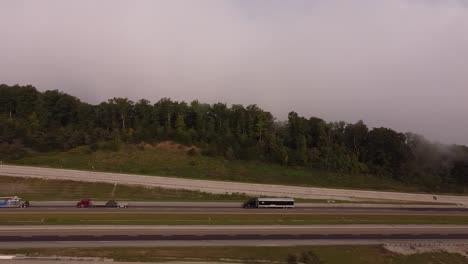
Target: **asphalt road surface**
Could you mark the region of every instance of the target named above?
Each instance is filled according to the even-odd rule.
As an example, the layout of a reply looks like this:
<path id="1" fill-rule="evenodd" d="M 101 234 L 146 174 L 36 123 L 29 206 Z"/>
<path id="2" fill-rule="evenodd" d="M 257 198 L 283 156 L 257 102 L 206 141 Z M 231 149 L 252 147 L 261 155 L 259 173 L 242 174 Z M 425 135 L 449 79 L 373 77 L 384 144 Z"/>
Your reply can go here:
<path id="1" fill-rule="evenodd" d="M 0 248 L 46 248 L 85 247 L 152 247 L 169 246 L 173 247 L 186 246 L 279 246 L 320 245 L 381 244 L 385 243 L 402 244 L 436 244 L 443 243 L 468 244 L 468 225 L 324 225 L 302 226 L 210 226 L 201 226 L 61 226 L 0 226 Z"/>
<path id="2" fill-rule="evenodd" d="M 286 209 L 252 209 L 213 207 L 142 207 L 116 208 L 85 208 L 63 207 L 31 207 L 27 208 L 0 208 L 0 213 L 10 213 L 14 214 L 19 213 L 84 213 L 88 214 L 97 213 L 140 213 L 163 214 L 279 214 L 284 215 L 293 214 L 312 214 L 321 215 L 325 214 L 336 215 L 426 215 L 468 215 L 468 209 L 462 208 L 362 208 L 358 207 L 352 208 L 325 208 L 317 207 Z"/>
<path id="3" fill-rule="evenodd" d="M 30 236 L 4 236 L 0 237 L 0 242 L 19 242 L 64 241 L 209 241 L 232 240 L 319 240 L 323 239 L 340 240 L 354 240 L 358 239 L 371 240 L 387 240 L 391 239 L 408 240 L 422 240 L 439 239 L 443 240 L 454 239 L 468 239 L 468 234 L 295 234 L 272 234 L 266 235 L 256 234 L 234 235 L 158 235 L 153 235 L 52 235 Z"/>
<path id="4" fill-rule="evenodd" d="M 302 226 L 222 226 L 216 226 L 202 225 L 200 226 L 79 226 L 6 226 L 0 227 L 0 242 L 41 242 L 80 241 L 107 241 L 112 242 L 127 241 L 245 241 L 256 240 L 260 241 L 301 240 L 429 240 L 468 240 L 468 226 L 464 225 L 324 225 Z"/>
<path id="5" fill-rule="evenodd" d="M 111 247 L 115 248 L 122 247 L 126 248 L 131 247 L 193 247 L 197 246 L 210 247 L 216 247 L 247 246 L 251 247 L 264 246 L 272 247 L 277 246 L 294 246 L 327 245 L 380 245 L 384 244 L 411 245 L 437 245 L 441 243 L 460 245 L 468 245 L 468 240 L 464 239 L 448 239 L 444 240 L 438 239 L 429 239 L 425 240 L 419 239 L 411 240 L 405 239 L 401 240 L 397 239 L 348 239 L 344 240 L 328 239 L 291 239 L 287 240 L 190 240 L 175 240 L 131 241 L 43 241 L 9 242 L 0 242 L 0 248 L 8 249 L 27 248 L 68 248 L 72 247 L 77 248 L 94 248 Z"/>
<path id="6" fill-rule="evenodd" d="M 33 234 L 48 234 L 68 232 L 74 232 L 78 234 L 83 234 L 83 232 L 90 232 L 94 234 L 97 232 L 110 232 L 115 235 L 118 232 L 133 232 L 147 234 L 150 232 L 157 232 L 157 234 L 176 234 L 192 232 L 191 234 L 205 234 L 208 232 L 219 234 L 237 234 L 240 232 L 251 234 L 294 233 L 299 234 L 309 233 L 318 234 L 342 233 L 353 234 L 372 233 L 387 234 L 410 233 L 426 234 L 451 233 L 468 233 L 468 225 L 456 225 L 418 224 L 340 224 L 336 225 L 238 225 L 168 225 L 24 225 L 0 226 L 0 234 L 11 233 L 19 233 L 23 232 L 26 235 Z"/>
<path id="7" fill-rule="evenodd" d="M 0 212 L 23 213 L 33 212 L 52 213 L 101 213 L 105 212 L 112 213 L 160 213 L 183 214 L 197 213 L 198 214 L 370 214 L 423 215 L 468 215 L 468 208 L 458 206 L 426 205 L 393 205 L 367 204 L 325 204 L 303 203 L 296 203 L 296 207 L 292 209 L 242 209 L 240 203 L 232 202 L 128 202 L 129 208 L 75 208 L 76 201 L 46 201 L 44 202 L 31 202 L 31 207 L 27 208 L 0 208 Z"/>
<path id="8" fill-rule="evenodd" d="M 135 175 L 129 174 L 107 173 L 92 171 L 83 171 L 32 167 L 22 166 L 0 165 L 0 175 L 6 176 L 69 180 L 92 182 L 101 182 L 158 187 L 173 189 L 181 189 L 199 191 L 218 194 L 233 193 L 241 193 L 253 196 L 274 196 L 279 197 L 283 196 L 296 198 L 313 199 L 338 200 L 360 200 L 364 199 L 393 200 L 423 202 L 436 202 L 443 203 L 464 204 L 468 205 L 468 196 L 440 195 L 407 193 L 353 190 L 321 188 L 278 185 L 259 184 L 188 179 L 152 176 Z"/>

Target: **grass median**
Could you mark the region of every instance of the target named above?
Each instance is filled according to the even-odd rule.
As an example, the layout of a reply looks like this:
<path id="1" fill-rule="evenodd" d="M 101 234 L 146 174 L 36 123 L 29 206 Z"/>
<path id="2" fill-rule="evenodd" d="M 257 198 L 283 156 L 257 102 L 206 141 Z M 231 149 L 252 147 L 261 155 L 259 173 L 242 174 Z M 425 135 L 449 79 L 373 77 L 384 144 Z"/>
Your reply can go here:
<path id="1" fill-rule="evenodd" d="M 253 247 L 174 247 L 140 248 L 125 247 L 121 248 L 69 248 L 29 249 L 0 249 L 0 253 L 7 254 L 25 254 L 29 256 L 69 256 L 110 258 L 116 261 L 130 261 L 147 262 L 186 261 L 207 263 L 212 262 L 235 263 L 316 263 L 339 264 L 345 263 L 350 264 L 409 264 L 445 263 L 456 264 L 467 263 L 467 259 L 459 254 L 439 252 L 433 252 L 408 255 L 400 255 L 387 250 L 383 246 L 371 245 L 360 245 L 358 246 L 308 246 L 286 247 L 267 247 L 263 246 Z"/>
<path id="2" fill-rule="evenodd" d="M 292 225 L 339 224 L 452 224 L 463 225 L 468 224 L 468 216 L 462 215 L 445 216 L 443 215 L 323 215 L 291 214 L 284 215 L 280 214 L 162 214 L 140 213 L 74 213 L 4 213 L 0 214 L 0 225 L 228 225 Z"/>

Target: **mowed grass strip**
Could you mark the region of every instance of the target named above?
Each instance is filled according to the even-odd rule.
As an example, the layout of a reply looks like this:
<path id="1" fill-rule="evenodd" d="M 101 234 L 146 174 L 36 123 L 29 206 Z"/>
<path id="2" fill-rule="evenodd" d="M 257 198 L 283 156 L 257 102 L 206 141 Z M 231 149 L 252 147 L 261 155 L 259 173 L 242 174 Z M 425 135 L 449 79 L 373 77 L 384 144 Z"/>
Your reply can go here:
<path id="1" fill-rule="evenodd" d="M 299 260 L 305 252 L 317 257 L 319 261 L 308 263 L 345 264 L 416 264 L 439 263 L 462 264 L 468 262 L 467 258 L 459 254 L 435 252 L 405 256 L 388 251 L 383 246 L 373 245 L 355 245 L 351 246 L 308 246 L 286 247 L 268 247 L 264 246 L 252 247 L 225 247 L 221 246 L 213 247 L 168 247 L 146 248 L 125 247 L 117 248 L 106 247 L 100 248 L 57 248 L 35 249 L 0 249 L 0 254 L 25 254 L 29 256 L 66 256 L 111 258 L 117 261 L 155 262 L 164 261 L 178 261 L 250 263 L 290 263 L 291 256 L 296 256 Z"/>
<path id="2" fill-rule="evenodd" d="M 243 202 L 253 197 L 241 194 L 214 194 L 187 190 L 169 189 L 154 187 L 150 187 L 134 186 L 104 183 L 82 182 L 66 180 L 50 180 L 35 178 L 22 178 L 16 177 L 0 176 L 0 197 L 15 196 L 21 197 L 25 200 L 34 201 L 55 201 L 80 200 L 83 198 L 90 198 L 103 201 L 109 200 L 132 201 L 160 201 L 183 202 L 189 201 L 200 202 Z M 437 203 L 432 203 L 386 200 L 377 201 L 371 200 L 364 203 L 383 204 L 411 204 L 424 205 Z M 296 202 L 319 203 L 328 203 L 330 200 L 310 199 L 296 199 Z M 354 201 L 337 201 L 337 203 L 362 203 Z M 436 204 L 441 206 L 441 203 Z"/>
<path id="3" fill-rule="evenodd" d="M 468 216 L 460 215 L 453 216 L 435 215 L 316 215 L 294 214 L 283 215 L 279 214 L 168 214 L 120 213 L 97 213 L 87 214 L 84 212 L 80 214 L 54 213 L 24 213 L 18 214 L 12 213 L 0 214 L 0 225 L 110 225 L 114 224 L 125 225 L 291 225 L 340 224 L 460 224 L 458 225 L 468 224 Z"/>
<path id="4" fill-rule="evenodd" d="M 92 198 L 98 200 L 120 200 L 143 201 L 244 201 L 250 198 L 246 196 L 238 194 L 213 194 L 186 190 L 168 189 L 153 187 L 152 188 L 139 186 L 116 185 L 107 183 L 101 183 L 81 182 L 65 180 L 47 180 L 35 178 L 24 178 L 0 176 L 0 197 L 13 196 L 19 196 L 26 200 L 39 201 L 50 201 L 79 200 L 83 198 Z"/>

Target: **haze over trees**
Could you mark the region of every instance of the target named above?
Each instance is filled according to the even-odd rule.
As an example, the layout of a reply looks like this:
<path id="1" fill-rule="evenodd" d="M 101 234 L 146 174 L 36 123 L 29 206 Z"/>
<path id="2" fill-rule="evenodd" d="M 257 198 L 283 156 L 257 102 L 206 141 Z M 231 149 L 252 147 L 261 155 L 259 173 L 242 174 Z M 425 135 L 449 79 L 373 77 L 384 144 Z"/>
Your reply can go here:
<path id="1" fill-rule="evenodd" d="M 423 136 L 411 133 L 403 134 L 388 128 L 369 128 L 362 120 L 354 124 L 342 122 L 328 122 L 316 117 L 303 117 L 294 112 L 289 113 L 287 122 L 277 122 L 271 114 L 255 105 L 227 105 L 222 103 L 206 104 L 196 101 L 190 103 L 173 101 L 166 97 L 154 103 L 144 99 L 134 102 L 125 98 L 114 98 L 96 105 L 87 104 L 72 96 L 55 90 L 40 92 L 31 86 L 14 86 L 0 85 L 0 159 L 9 160 L 22 157 L 34 151 L 62 151 L 87 144 L 93 152 L 98 149 L 118 150 L 121 143 L 157 142 L 171 140 L 184 144 L 200 146 L 203 155 L 222 156 L 226 159 L 257 160 L 289 166 L 300 166 L 347 173 L 368 173 L 397 180 L 412 185 L 424 185 L 428 190 L 465 192 L 468 182 L 468 147 L 459 145 L 442 145 L 429 142 Z"/>

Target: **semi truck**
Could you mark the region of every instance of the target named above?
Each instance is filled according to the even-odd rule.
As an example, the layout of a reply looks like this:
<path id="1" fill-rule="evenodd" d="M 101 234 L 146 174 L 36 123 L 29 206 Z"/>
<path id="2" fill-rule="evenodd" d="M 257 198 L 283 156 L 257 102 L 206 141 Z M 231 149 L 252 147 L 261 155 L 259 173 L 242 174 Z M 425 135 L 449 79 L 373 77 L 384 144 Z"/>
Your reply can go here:
<path id="1" fill-rule="evenodd" d="M 96 208 L 100 207 L 115 208 L 127 208 L 129 204 L 125 203 L 119 203 L 113 200 L 110 200 L 106 202 L 94 202 L 90 199 L 88 198 L 84 198 L 86 199 L 83 199 L 76 204 L 76 207 L 81 208 Z"/>
<path id="2" fill-rule="evenodd" d="M 294 208 L 295 203 L 293 198 L 255 198 L 246 202 L 241 206 L 244 208 L 281 208 L 285 209 L 290 208 Z"/>
<path id="3" fill-rule="evenodd" d="M 30 205 L 29 201 L 23 201 L 20 197 L 14 196 L 12 197 L 0 197 L 0 208 L 25 208 L 30 206 Z"/>

